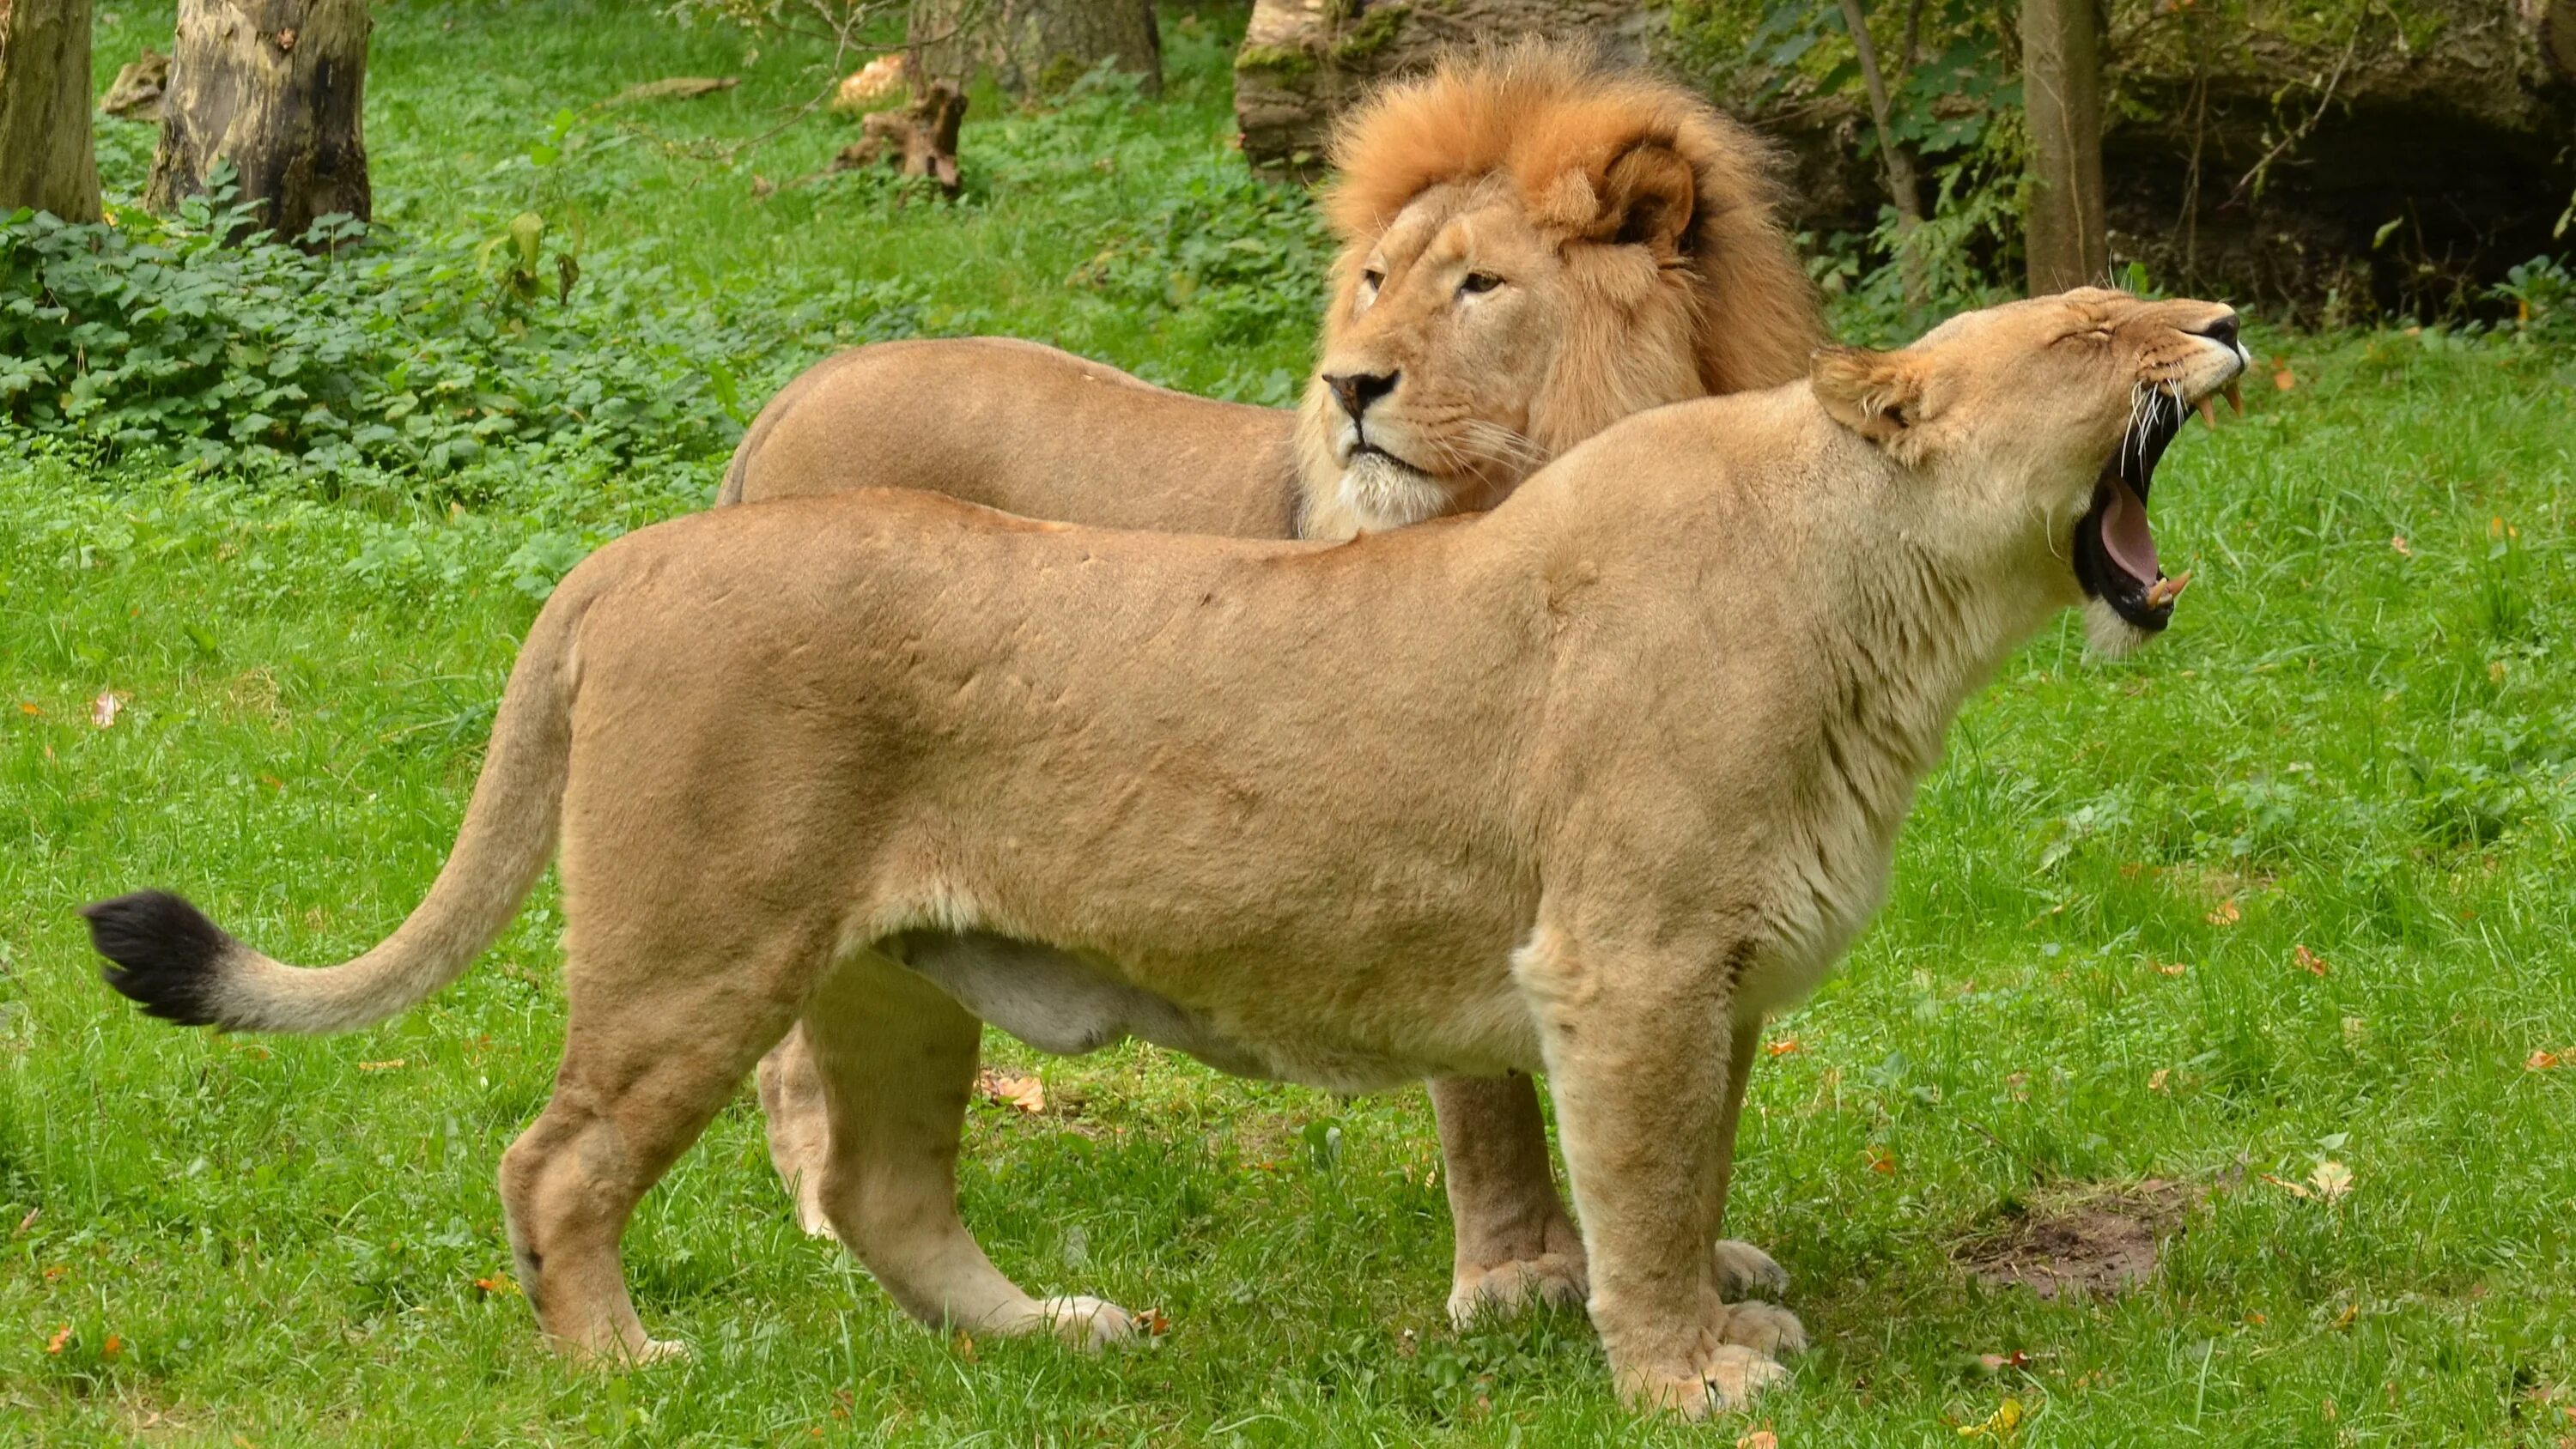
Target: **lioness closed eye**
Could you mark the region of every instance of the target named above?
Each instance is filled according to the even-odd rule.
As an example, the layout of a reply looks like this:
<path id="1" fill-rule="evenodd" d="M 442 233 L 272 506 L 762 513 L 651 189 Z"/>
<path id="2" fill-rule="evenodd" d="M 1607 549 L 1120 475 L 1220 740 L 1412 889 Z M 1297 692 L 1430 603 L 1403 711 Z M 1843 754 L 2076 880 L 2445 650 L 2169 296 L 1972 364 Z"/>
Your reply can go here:
<path id="1" fill-rule="evenodd" d="M 489 756 L 455 849 L 423 904 L 380 947 L 341 967 L 298 971 L 233 940 L 178 897 L 144 892 L 87 909 L 109 982 L 159 1016 L 253 1031 L 341 1031 L 383 1020 L 451 980 L 500 929 L 560 843 L 571 1016 L 557 1092 L 500 1170 L 519 1275 L 546 1333 L 578 1354 L 655 1357 L 620 1272 L 617 1242 L 632 1208 L 793 1020 L 813 1041 L 834 1117 L 824 1200 L 843 1241 L 922 1320 L 1103 1342 L 1132 1331 L 1126 1314 L 1095 1298 L 1032 1299 L 994 1270 L 953 1213 L 953 1165 L 981 1018 L 1049 1046 L 1137 1034 L 1242 1072 L 1361 1090 L 1435 1073 L 1548 1072 L 1591 1265 L 1590 1311 L 1623 1395 L 1696 1413 L 1783 1375 L 1759 1349 L 1773 1328 L 1720 1300 L 1706 1243 L 1724 1166 L 1714 1131 L 1738 1026 L 1810 990 L 1877 907 L 1900 823 L 1955 711 L 2006 653 L 2061 608 L 2082 606 L 2114 647 L 2163 628 L 2174 606 L 2146 524 L 2152 472 L 2188 409 L 2244 368 L 2227 308 L 2090 290 L 1967 314 L 1898 353 L 1823 352 L 1807 383 L 1644 413 L 1569 452 L 1484 518 L 1330 546 L 1123 534 L 1035 524 L 932 496 L 879 491 L 684 518 L 619 539 L 569 575 L 537 620 L 501 703 Z M 810 590 L 763 588 L 782 559 Z"/>

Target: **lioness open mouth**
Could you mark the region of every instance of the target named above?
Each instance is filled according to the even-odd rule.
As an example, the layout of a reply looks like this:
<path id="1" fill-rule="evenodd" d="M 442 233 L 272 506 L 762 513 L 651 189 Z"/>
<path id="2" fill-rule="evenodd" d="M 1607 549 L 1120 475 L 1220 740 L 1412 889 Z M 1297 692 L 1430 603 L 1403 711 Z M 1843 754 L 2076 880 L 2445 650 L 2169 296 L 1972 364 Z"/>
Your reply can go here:
<path id="1" fill-rule="evenodd" d="M 2190 573 L 2169 579 L 2161 568 L 2146 509 L 2155 466 L 2194 410 L 2215 423 L 2207 395 L 2187 406 L 2174 391 L 2157 390 L 2148 394 L 2097 481 L 2090 509 L 2076 527 L 2074 564 L 2078 581 L 2088 595 L 2104 600 L 2125 621 L 2144 631 L 2160 631 L 2169 623 L 2175 601 L 2190 581 Z M 2241 411 L 2237 385 L 2232 378 L 2222 392 Z"/>

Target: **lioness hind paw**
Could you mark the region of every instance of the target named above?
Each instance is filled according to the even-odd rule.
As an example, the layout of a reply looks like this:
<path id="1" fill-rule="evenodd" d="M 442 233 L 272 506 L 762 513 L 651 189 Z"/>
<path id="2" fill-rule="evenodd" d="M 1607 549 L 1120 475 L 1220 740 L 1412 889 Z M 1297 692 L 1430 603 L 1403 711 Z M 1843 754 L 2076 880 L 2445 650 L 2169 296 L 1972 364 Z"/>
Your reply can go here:
<path id="1" fill-rule="evenodd" d="M 1133 1316 L 1117 1305 L 1095 1297 L 1072 1295 L 1047 1298 L 1038 1304 L 1039 1312 L 1049 1329 L 1071 1346 L 1093 1352 L 1137 1336 L 1140 1328 Z"/>
<path id="2" fill-rule="evenodd" d="M 1739 1345 L 1771 1358 L 1791 1356 L 1803 1352 L 1808 1346 L 1808 1338 L 1800 1320 L 1787 1310 L 1755 1299 L 1726 1305 L 1726 1320 L 1721 1336 L 1728 1344 Z"/>
<path id="3" fill-rule="evenodd" d="M 1763 1250 L 1743 1240 L 1725 1239 L 1714 1243 L 1712 1251 L 1713 1263 L 1721 1295 L 1730 1301 L 1766 1295 L 1777 1296 L 1786 1292 L 1789 1282 L 1786 1271 Z"/>
<path id="4" fill-rule="evenodd" d="M 649 1340 L 632 1355 L 632 1363 L 639 1367 L 668 1362 L 684 1362 L 693 1357 L 693 1350 L 684 1342 L 673 1340 Z"/>

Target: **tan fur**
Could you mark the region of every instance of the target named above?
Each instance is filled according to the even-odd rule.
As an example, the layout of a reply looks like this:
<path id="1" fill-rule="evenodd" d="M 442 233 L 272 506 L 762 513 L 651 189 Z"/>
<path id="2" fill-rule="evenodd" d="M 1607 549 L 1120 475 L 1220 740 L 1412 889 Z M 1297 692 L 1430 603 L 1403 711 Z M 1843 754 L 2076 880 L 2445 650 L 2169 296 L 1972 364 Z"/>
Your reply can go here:
<path id="1" fill-rule="evenodd" d="M 2070 562 L 2077 525 L 2147 383 L 2196 400 L 2241 372 L 2241 353 L 2204 336 L 2226 309 L 2089 291 L 1962 316 L 1898 355 L 1834 356 L 1809 385 L 1653 411 L 1576 448 L 1488 515 L 1330 545 L 1147 536 L 1033 523 L 923 494 L 885 491 L 690 517 L 624 537 L 575 569 L 543 611 L 514 672 L 456 856 L 402 936 L 447 943 L 435 969 L 242 970 L 228 950 L 213 993 L 237 1019 L 288 1020 L 303 996 L 393 1010 L 454 969 L 536 874 L 545 825 L 560 818 L 571 1018 L 556 1093 L 501 1174 L 521 1279 L 547 1333 L 585 1355 L 656 1357 L 625 1291 L 616 1245 L 629 1212 L 792 1021 L 807 1029 L 833 1121 L 825 1198 L 839 1232 L 910 1313 L 979 1332 L 1053 1332 L 1094 1344 L 1132 1327 L 1099 1299 L 1033 1299 L 996 1273 L 955 1217 L 954 1153 L 974 1069 L 975 1013 L 1072 1050 L 1130 1028 L 1237 1069 L 1356 1091 L 1428 1074 L 1546 1070 L 1590 1258 L 1590 1312 L 1626 1396 L 1695 1413 L 1779 1379 L 1774 1319 L 1721 1302 L 1707 1245 L 1726 1190 L 1726 1083 L 1761 1014 L 1809 991 L 1876 909 L 1909 800 L 1957 709 L 2009 650 L 2082 595 Z M 1888 397 L 1903 400 L 1893 437 L 1854 427 Z"/>
<path id="2" fill-rule="evenodd" d="M 1352 366 L 1401 372 L 1375 419 L 1417 469 L 1350 460 L 1338 410 L 1319 380 L 1296 413 L 1190 398 L 1048 347 L 997 339 L 897 342 L 846 352 L 802 374 L 764 408 L 733 457 L 719 501 L 759 501 L 870 486 L 925 488 L 1027 516 L 1100 526 L 1255 537 L 1341 537 L 1495 503 L 1540 464 L 1628 413 L 1685 398 L 1773 385 L 1800 376 L 1820 333 L 1812 291 L 1777 221 L 1774 152 L 1684 89 L 1605 65 L 1584 49 L 1527 44 L 1468 53 L 1357 108 L 1339 130 L 1327 217 L 1341 241 L 1318 374 Z M 1529 1082 L 1435 1082 L 1456 1227 L 1452 1315 L 1584 1296 L 1582 1254 L 1555 1188 Z M 774 1159 L 810 1232 L 829 1231 L 820 1196 L 821 1097 L 797 1033 L 760 1069 Z M 1745 1244 L 1721 1245 L 1740 1289 L 1783 1285 L 1778 1268 Z M 1470 299 L 1456 294 L 1459 273 L 1479 266 L 1508 271 L 1508 290 Z M 1362 317 L 1354 288 L 1372 264 L 1389 275 Z"/>

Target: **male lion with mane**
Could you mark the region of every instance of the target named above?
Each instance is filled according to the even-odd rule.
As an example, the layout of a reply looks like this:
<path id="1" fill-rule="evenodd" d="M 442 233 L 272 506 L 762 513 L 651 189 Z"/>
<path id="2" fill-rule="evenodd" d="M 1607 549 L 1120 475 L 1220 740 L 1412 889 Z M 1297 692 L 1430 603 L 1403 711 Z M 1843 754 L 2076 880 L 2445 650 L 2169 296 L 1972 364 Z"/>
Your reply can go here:
<path id="1" fill-rule="evenodd" d="M 1899 353 L 1822 352 L 1809 383 L 1649 411 L 1579 445 L 1485 515 L 1332 544 L 1146 535 L 1034 522 L 918 492 L 879 490 L 680 518 L 616 540 L 571 572 L 536 619 L 498 708 L 490 752 L 454 849 L 425 900 L 385 943 L 343 966 L 299 971 L 235 941 L 178 896 L 146 891 L 86 908 L 110 984 L 161 1017 L 249 1031 L 347 1031 L 385 1019 L 452 981 L 502 929 L 560 848 L 570 1014 L 555 1094 L 500 1169 L 518 1278 L 547 1335 L 579 1356 L 659 1358 L 627 1294 L 618 1247 L 632 1209 L 794 1022 L 803 1025 L 832 1113 L 822 1198 L 838 1232 L 901 1305 L 929 1324 L 1102 1343 L 1136 1331 L 1127 1313 L 1095 1297 L 1032 1298 L 994 1269 L 956 1216 L 954 1165 L 984 1022 L 1058 1052 L 1137 1035 L 1234 1071 L 1362 1091 L 1426 1075 L 1547 1071 L 1589 1258 L 1589 1311 L 1626 1399 L 1701 1414 L 1779 1379 L 1780 1310 L 1724 1302 L 1707 1243 L 1724 1206 L 1728 1082 L 1750 1024 L 1813 989 L 1882 900 L 1899 828 L 1955 714 L 2003 657 L 2062 609 L 2085 608 L 2097 642 L 2122 648 L 2164 627 L 2175 604 L 2147 523 L 2152 473 L 2193 405 L 2231 385 L 2247 364 L 2227 307 L 2090 290 L 1960 316 Z"/>
<path id="2" fill-rule="evenodd" d="M 1811 289 L 1777 222 L 1772 149 L 1686 91 L 1571 48 L 1530 43 L 1456 58 L 1424 78 L 1387 88 L 1345 120 L 1332 151 L 1341 176 L 1324 205 L 1341 246 L 1314 379 L 1296 412 L 1192 398 L 1046 347 L 1002 339 L 896 342 L 846 352 L 803 373 L 763 410 L 734 455 L 719 502 L 753 501 L 871 486 L 924 488 L 1030 517 L 1108 527 L 1251 537 L 1341 538 L 1495 504 L 1540 464 L 1622 417 L 1666 402 L 1769 386 L 1801 376 L 1821 335 Z M 1451 1313 L 1584 1298 L 1582 1250 L 1554 1186 L 1535 1091 L 1524 1078 L 1433 1082 L 1456 1231 Z M 796 1034 L 760 1070 L 773 1158 L 810 1232 L 829 1232 L 818 1189 L 827 1142 L 822 1082 Z M 1767 1255 L 1730 1240 L 1714 1250 L 1734 1291 L 1786 1283 Z"/>

